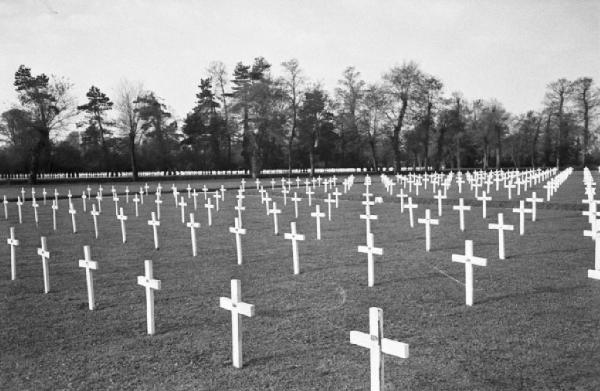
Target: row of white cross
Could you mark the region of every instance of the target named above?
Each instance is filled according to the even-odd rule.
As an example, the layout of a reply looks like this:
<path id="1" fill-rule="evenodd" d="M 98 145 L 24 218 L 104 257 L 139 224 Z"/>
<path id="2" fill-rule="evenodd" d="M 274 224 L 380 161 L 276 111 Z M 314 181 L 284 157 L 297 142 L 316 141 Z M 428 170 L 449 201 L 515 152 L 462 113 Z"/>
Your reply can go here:
<path id="1" fill-rule="evenodd" d="M 383 382 L 383 352 L 401 357 L 408 357 L 408 345 L 384 338 L 382 334 L 382 310 L 378 308 L 370 308 L 370 330 L 369 334 L 352 331 L 350 335 L 351 342 L 371 349 L 371 389 L 378 389 Z M 239 368 L 242 364 L 241 331 L 241 315 L 254 316 L 254 305 L 241 302 L 241 281 L 231 280 L 231 298 L 220 298 L 220 306 L 232 312 L 232 333 L 233 365 Z M 161 288 L 160 280 L 153 279 L 152 261 L 145 260 L 145 276 L 138 276 L 138 283 L 146 288 L 147 308 L 147 325 L 149 334 L 154 334 L 154 308 L 153 291 Z M 452 261 L 465 263 L 467 298 L 467 305 L 472 305 L 472 265 L 486 266 L 486 259 L 473 256 L 473 241 L 465 241 L 465 255 L 452 255 Z M 94 310 L 94 301 L 92 271 L 98 268 L 97 262 L 91 260 L 90 250 L 89 246 L 84 246 L 84 259 L 79 261 L 79 266 L 86 269 L 89 308 Z M 359 246 L 359 251 L 369 254 L 369 287 L 374 284 L 372 254 L 382 255 L 383 250 L 374 247 L 373 233 L 367 228 L 367 246 Z M 241 227 L 241 212 L 244 208 L 241 203 L 242 196 L 238 201 L 237 209 L 239 215 L 235 219 L 234 227 L 229 228 L 230 232 L 235 234 L 238 263 L 242 264 L 241 237 L 247 231 Z M 299 266 L 297 241 L 305 240 L 305 236 L 296 232 L 296 222 L 291 222 L 290 227 L 291 233 L 284 233 L 284 238 L 292 241 L 292 247 L 294 274 L 299 273 Z M 505 224 L 501 212 L 498 216 L 498 223 L 489 225 L 489 229 L 497 229 L 499 233 L 499 258 L 504 260 L 503 232 L 514 228 Z M 47 262 L 50 254 L 46 246 L 46 238 L 42 236 L 42 245 L 38 252 L 44 264 L 44 291 L 49 292 L 48 266 Z M 431 218 L 431 213 L 428 208 L 423 219 L 419 218 L 417 222 L 426 226 L 426 251 L 430 250 L 430 226 L 439 224 L 438 220 Z M 267 204 L 267 213 L 274 216 L 274 234 L 278 234 L 277 215 L 281 213 L 274 201 L 271 209 L 268 204 L 272 200 L 261 192 L 262 201 Z M 532 213 L 532 220 L 535 221 L 535 203 L 543 200 L 537 198 L 534 192 L 528 202 L 532 202 L 532 209 L 526 211 L 522 200 L 520 204 L 521 226 L 523 225 L 523 213 Z M 378 218 L 371 214 L 369 207 L 375 203 L 369 199 L 367 186 L 367 199 L 363 203 L 366 207 L 366 213 L 360 217 L 365 220 L 370 228 L 370 221 Z M 12 226 L 8 242 L 11 247 L 11 269 L 14 278 L 14 246 L 20 245 L 14 234 Z M 194 221 L 194 214 L 190 212 L 190 220 L 186 225 L 191 229 L 193 253 L 196 256 L 196 250 L 194 229 L 199 228 L 200 224 Z M 122 207 L 116 213 L 117 219 L 121 221 L 122 239 L 126 243 L 125 221 L 127 220 Z M 176 206 L 181 208 L 182 223 L 185 223 L 185 198 L 177 199 L 177 188 L 173 189 Z M 325 217 L 317 203 L 315 212 L 310 214 L 317 219 L 317 238 L 320 239 L 320 219 Z M 461 198 L 458 206 L 453 206 L 453 210 L 459 210 L 461 217 L 461 230 L 464 229 L 463 211 L 470 209 Z M 160 222 L 152 211 L 152 219 L 148 223 L 154 227 L 155 248 L 159 248 L 156 229 Z M 335 202 L 331 197 L 331 193 L 327 192 L 329 209 L 328 215 L 331 220 L 331 206 L 334 201 L 337 207 L 339 194 L 336 187 Z M 410 210 L 412 226 L 412 210 L 416 207 L 409 196 L 406 208 Z M 438 190 L 438 215 L 441 216 L 441 194 Z M 297 203 L 300 199 L 294 192 L 295 213 L 297 217 Z M 225 197 L 222 189 L 221 196 L 215 197 L 217 206 L 220 197 Z M 484 191 L 482 201 L 485 206 L 486 196 Z M 282 190 L 285 205 L 286 195 Z M 160 190 L 156 196 L 160 200 Z M 188 185 L 188 198 L 191 191 Z M 157 202 L 157 214 L 160 207 Z M 94 218 L 97 236 L 97 224 Z M 70 203 L 70 211 L 74 209 Z M 76 229 L 73 221 L 74 233 Z"/>

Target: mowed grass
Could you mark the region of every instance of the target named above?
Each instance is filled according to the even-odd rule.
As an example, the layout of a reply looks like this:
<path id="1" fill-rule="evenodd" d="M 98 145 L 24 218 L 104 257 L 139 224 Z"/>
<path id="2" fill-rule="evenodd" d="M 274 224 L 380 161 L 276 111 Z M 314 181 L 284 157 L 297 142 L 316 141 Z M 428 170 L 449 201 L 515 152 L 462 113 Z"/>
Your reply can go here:
<path id="1" fill-rule="evenodd" d="M 36 227 L 29 201 L 24 208 L 24 224 L 18 224 L 16 206 L 11 202 L 7 223 L 0 208 L 0 321 L 0 389 L 15 390 L 97 389 L 182 390 L 363 390 L 369 387 L 369 350 L 348 343 L 350 330 L 368 331 L 368 307 L 377 306 L 384 310 L 384 336 L 410 344 L 410 358 L 385 357 L 385 389 L 439 390 L 599 389 L 600 336 L 600 281 L 588 280 L 586 271 L 594 265 L 594 243 L 581 235 L 589 226 L 574 202 L 567 208 L 539 207 L 537 223 L 527 222 L 525 236 L 518 236 L 518 216 L 505 208 L 488 208 L 488 219 L 482 219 L 480 206 L 467 213 L 465 233 L 458 230 L 458 215 L 446 200 L 439 226 L 432 227 L 432 251 L 425 252 L 424 225 L 409 226 L 408 212 L 401 213 L 398 200 L 384 194 L 384 188 L 375 177 L 372 191 L 385 199 L 371 209 L 379 218 L 371 223 L 376 245 L 385 251 L 375 259 L 375 287 L 367 287 L 367 256 L 356 251 L 365 241 L 365 222 L 358 217 L 365 211 L 359 200 L 365 186 L 358 182 L 341 200 L 330 221 L 322 220 L 322 241 L 317 241 L 314 219 L 302 186 L 298 193 L 303 198 L 296 229 L 308 239 L 299 244 L 301 274 L 293 276 L 291 242 L 282 238 L 295 214 L 290 200 L 285 208 L 278 190 L 274 196 L 283 213 L 280 217 L 280 236 L 273 236 L 272 216 L 267 215 L 253 184 L 249 183 L 242 223 L 249 233 L 243 237 L 244 265 L 236 264 L 235 236 L 227 231 L 236 216 L 234 190 L 229 190 L 219 212 L 213 214 L 213 226 L 208 228 L 206 209 L 199 207 L 195 217 L 203 226 L 197 231 L 199 255 L 192 258 L 189 229 L 183 225 L 169 189 L 172 182 L 164 182 L 159 252 L 153 249 L 152 228 L 147 225 L 154 197 L 146 198 L 136 219 L 133 203 L 120 202 L 127 215 L 127 243 L 121 244 L 120 222 L 116 220 L 112 198 L 106 196 L 99 221 L 100 239 L 94 239 L 92 218 L 81 211 L 81 200 L 76 199 L 78 233 L 72 234 L 67 202 L 61 199 L 57 232 L 53 232 L 50 202 L 40 209 L 40 227 Z M 230 279 L 241 279 L 243 300 L 256 306 L 254 318 L 243 318 L 244 369 L 234 369 L 231 362 L 231 314 L 219 307 L 219 296 L 230 296 Z M 464 254 L 464 239 L 474 240 L 474 254 L 488 259 L 488 267 L 475 267 L 475 306 L 464 306 L 464 265 L 450 262 L 452 253 Z M 162 280 L 162 290 L 155 293 L 156 335 L 146 335 L 145 289 L 137 285 L 136 276 L 144 274 L 144 259 L 153 259 L 155 278 Z M 77 266 L 85 245 L 91 245 L 92 258 L 100 264 L 94 275 L 97 310 L 88 311 L 85 271 Z M 506 260 L 497 259 L 497 232 L 486 228 L 503 211 L 507 223 L 515 225 L 516 231 L 506 233 Z M 582 172 L 576 172 L 561 186 L 556 198 L 574 200 L 583 198 Z M 42 264 L 36 253 L 42 235 L 48 236 L 51 292 L 43 295 Z M 22 245 L 17 249 L 17 281 L 10 281 L 10 248 L 5 243 L 11 225 Z M 430 189 L 416 198 L 415 223 L 428 207 L 437 218 L 437 208 Z M 518 207 L 517 198 L 497 204 L 506 208 Z M 73 185 L 73 194 L 80 194 L 83 185 Z M 322 212 L 328 207 L 320 200 Z"/>

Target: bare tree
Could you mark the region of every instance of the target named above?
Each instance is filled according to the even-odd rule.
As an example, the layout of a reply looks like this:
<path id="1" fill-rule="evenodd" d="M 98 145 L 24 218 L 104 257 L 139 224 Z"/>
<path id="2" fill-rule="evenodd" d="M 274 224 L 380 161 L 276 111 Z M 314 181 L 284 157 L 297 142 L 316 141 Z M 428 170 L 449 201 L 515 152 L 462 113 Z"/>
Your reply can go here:
<path id="1" fill-rule="evenodd" d="M 137 105 L 136 102 L 139 96 L 143 95 L 144 89 L 141 82 L 134 82 L 127 80 L 122 80 L 116 89 L 115 94 L 116 98 L 114 108 L 117 114 L 117 119 L 116 123 L 118 128 L 122 130 L 128 137 L 129 143 L 128 143 L 133 180 L 138 181 L 138 170 L 135 152 L 136 142 L 142 132 L 139 115 L 136 109 Z"/>
<path id="2" fill-rule="evenodd" d="M 288 175 L 291 176 L 292 172 L 292 164 L 293 158 L 292 154 L 293 148 L 293 144 L 296 133 L 298 117 L 298 111 L 300 103 L 300 95 L 299 90 L 304 82 L 304 79 L 297 59 L 291 59 L 280 64 L 284 67 L 286 74 L 284 78 L 284 87 L 289 97 L 289 108 L 291 112 L 290 118 L 291 122 L 290 132 L 288 138 Z"/>
<path id="3" fill-rule="evenodd" d="M 588 77 L 583 77 L 576 80 L 573 84 L 573 97 L 577 113 L 581 115 L 583 124 L 583 137 L 582 160 L 582 165 L 585 165 L 589 147 L 590 135 L 589 127 L 590 125 L 590 117 L 593 117 L 595 110 L 600 104 L 600 91 L 593 86 L 593 79 Z"/>
<path id="4" fill-rule="evenodd" d="M 547 105 L 553 108 L 554 114 L 557 118 L 558 121 L 556 147 L 556 166 L 560 167 L 561 156 L 563 153 L 564 145 L 563 138 L 566 138 L 565 131 L 565 104 L 570 97 L 573 91 L 573 83 L 563 77 L 551 83 L 547 87 L 548 90 L 545 97 Z"/>
<path id="5" fill-rule="evenodd" d="M 419 93 L 420 82 L 423 76 L 418 66 L 415 62 L 409 62 L 398 66 L 394 66 L 384 77 L 389 93 L 395 100 L 395 105 L 390 115 L 395 118 L 395 123 L 392 136 L 392 147 L 394 154 L 394 166 L 396 171 L 400 170 L 401 159 L 400 150 L 400 136 L 405 123 L 405 119 L 409 106 L 413 104 Z"/>
<path id="6" fill-rule="evenodd" d="M 214 61 L 209 64 L 207 71 L 215 88 L 217 98 L 220 102 L 222 109 L 222 116 L 225 123 L 227 142 L 227 152 L 228 157 L 227 159 L 228 165 L 230 168 L 232 163 L 231 156 L 232 139 L 235 129 L 231 129 L 232 124 L 229 118 L 229 103 L 227 99 L 231 94 L 226 92 L 226 88 L 228 81 L 227 70 L 225 64 L 220 61 Z"/>

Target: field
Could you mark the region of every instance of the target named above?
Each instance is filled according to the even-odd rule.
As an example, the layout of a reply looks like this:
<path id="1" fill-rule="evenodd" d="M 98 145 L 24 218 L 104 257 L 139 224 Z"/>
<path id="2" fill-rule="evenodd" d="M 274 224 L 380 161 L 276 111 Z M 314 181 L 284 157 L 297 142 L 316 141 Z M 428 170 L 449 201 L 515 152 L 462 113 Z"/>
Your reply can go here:
<path id="1" fill-rule="evenodd" d="M 361 176 L 332 212 L 332 221 L 322 220 L 322 241 L 316 240 L 315 221 L 301 185 L 297 228 L 307 239 L 299 244 L 301 274 L 293 275 L 291 242 L 283 238 L 294 218 L 293 203 L 284 204 L 279 188 L 270 193 L 284 212 L 279 216 L 280 236 L 273 235 L 273 216 L 268 216 L 253 183 L 247 183 L 243 224 L 249 232 L 243 237 L 244 265 L 236 264 L 235 237 L 227 229 L 234 224 L 237 181 L 191 182 L 197 189 L 225 184 L 229 189 L 219 211 L 213 213 L 213 225 L 208 227 L 202 192 L 198 198 L 198 257 L 192 257 L 189 229 L 183 224 L 170 192 L 171 182 L 164 182 L 159 251 L 154 250 L 151 226 L 146 225 L 154 206 L 154 182 L 137 219 L 132 202 L 119 195 L 127 216 L 127 243 L 121 244 L 120 222 L 116 219 L 109 184 L 104 184 L 103 214 L 99 217 L 100 238 L 95 240 L 91 216 L 83 213 L 80 199 L 75 199 L 78 233 L 72 233 L 67 199 L 59 200 L 58 231 L 53 232 L 50 202 L 41 206 L 39 228 L 34 223 L 30 201 L 23 208 L 23 224 L 18 223 L 16 205 L 11 201 L 8 222 L 0 211 L 0 390 L 366 390 L 369 385 L 369 350 L 349 343 L 350 330 L 369 331 L 368 307 L 383 308 L 385 337 L 410 344 L 410 358 L 385 357 L 386 390 L 495 390 L 600 389 L 600 311 L 600 281 L 587 279 L 587 269 L 594 268 L 594 243 L 581 233 L 590 226 L 581 214 L 584 191 L 581 172 L 573 172 L 549 203 L 538 205 L 537 222 L 527 221 L 525 236 L 518 235 L 517 198 L 493 191 L 485 221 L 479 202 L 467 197 L 473 208 L 466 215 L 466 232 L 458 230 L 458 213 L 452 210 L 458 196 L 456 185 L 448 192 L 439 226 L 432 226 L 432 251 L 425 252 L 425 229 L 420 223 L 411 229 L 407 212 L 401 213 L 399 200 L 388 195 L 377 177 L 371 190 L 385 201 L 371 208 L 379 219 L 371 223 L 376 245 L 385 253 L 375 258 L 375 287 L 368 288 L 366 255 L 357 252 L 357 246 L 365 244 L 364 206 L 360 202 L 364 187 Z M 231 314 L 219 307 L 219 296 L 230 297 L 230 279 L 242 280 L 242 300 L 255 305 L 255 317 L 243 319 L 244 369 L 231 367 Z M 464 254 L 464 239 L 474 240 L 474 254 L 488 259 L 487 267 L 475 267 L 475 306 L 465 307 L 464 265 L 451 262 L 451 254 Z M 153 259 L 155 278 L 162 280 L 162 290 L 155 292 L 156 335 L 147 336 L 145 291 L 135 279 L 144 272 L 144 259 Z M 77 266 L 85 245 L 90 245 L 92 258 L 100 264 L 93 278 L 98 309 L 88 311 L 85 270 Z M 498 260 L 497 232 L 486 229 L 502 211 L 508 224 L 515 224 L 515 231 L 506 233 L 506 260 Z M 40 236 L 47 236 L 50 259 L 50 294 L 43 294 L 42 264 L 36 250 L 40 245 Z M 11 225 L 22 245 L 17 249 L 17 281 L 10 281 L 10 249 L 6 242 Z M 437 218 L 437 205 L 430 188 L 413 199 L 418 205 L 415 220 L 429 207 Z M 78 197 L 85 185 L 58 186 L 62 198 L 69 189 Z M 16 197 L 20 187 L 0 187 L 0 196 Z M 327 211 L 322 188 L 316 190 L 322 211 Z M 191 206 L 184 189 L 188 182 L 175 183 Z M 543 198 L 546 194 L 540 183 L 533 189 Z M 126 184 L 119 183 L 116 190 L 122 194 Z"/>

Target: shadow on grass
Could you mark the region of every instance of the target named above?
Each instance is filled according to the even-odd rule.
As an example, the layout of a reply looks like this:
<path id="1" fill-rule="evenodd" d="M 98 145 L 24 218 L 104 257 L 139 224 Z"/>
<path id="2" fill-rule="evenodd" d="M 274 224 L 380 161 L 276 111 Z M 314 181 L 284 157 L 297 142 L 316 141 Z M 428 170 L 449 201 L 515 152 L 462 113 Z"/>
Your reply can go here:
<path id="1" fill-rule="evenodd" d="M 570 286 L 560 288 L 551 286 L 537 287 L 532 290 L 523 292 L 517 292 L 504 295 L 488 297 L 477 301 L 480 304 L 495 302 L 500 301 L 507 299 L 522 298 L 531 295 L 550 293 L 557 294 L 562 294 L 576 291 L 579 289 L 587 287 L 584 283 L 580 285 Z"/>

